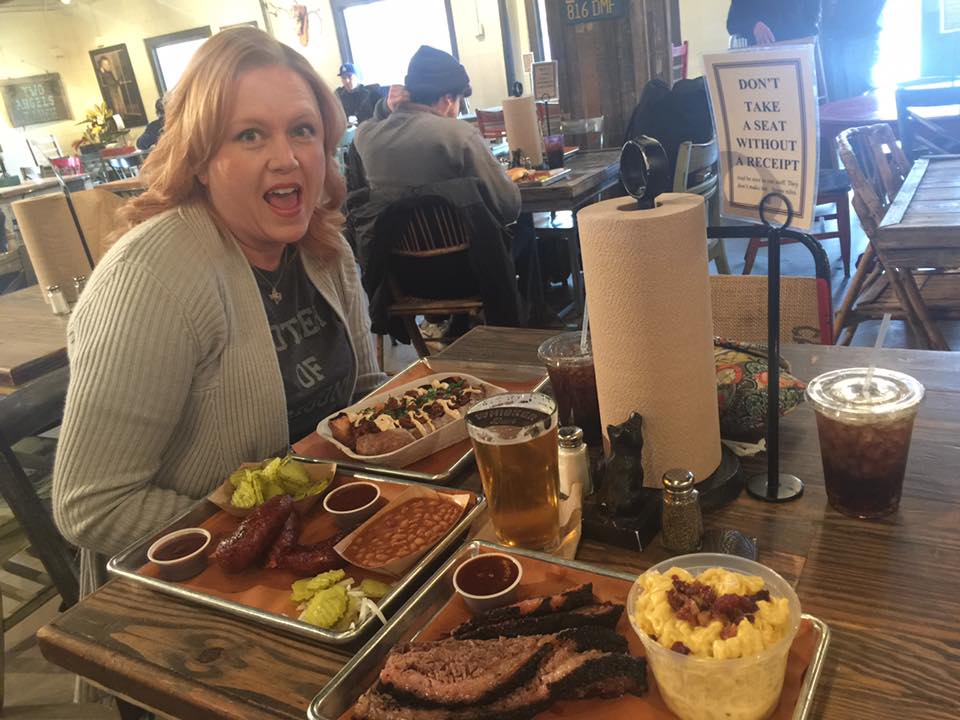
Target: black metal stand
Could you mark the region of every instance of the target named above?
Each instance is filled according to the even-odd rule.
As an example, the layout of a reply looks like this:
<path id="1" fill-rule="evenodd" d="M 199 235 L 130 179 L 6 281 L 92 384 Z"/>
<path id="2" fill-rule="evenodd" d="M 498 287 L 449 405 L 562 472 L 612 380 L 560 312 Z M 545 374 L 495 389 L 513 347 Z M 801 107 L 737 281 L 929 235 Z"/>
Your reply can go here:
<path id="1" fill-rule="evenodd" d="M 765 475 L 754 475 L 747 480 L 746 487 L 749 494 L 757 499 L 777 503 L 798 499 L 803 494 L 803 482 L 796 476 L 779 472 L 779 398 L 780 376 L 779 353 L 780 317 L 780 234 L 792 222 L 793 208 L 788 198 L 780 192 L 766 193 L 761 201 L 759 209 L 760 218 L 764 225 L 768 242 L 768 377 L 767 385 L 768 399 L 766 433 L 767 471 Z M 766 218 L 767 202 L 774 198 L 780 199 L 786 209 L 786 218 L 781 226 L 774 226 Z"/>

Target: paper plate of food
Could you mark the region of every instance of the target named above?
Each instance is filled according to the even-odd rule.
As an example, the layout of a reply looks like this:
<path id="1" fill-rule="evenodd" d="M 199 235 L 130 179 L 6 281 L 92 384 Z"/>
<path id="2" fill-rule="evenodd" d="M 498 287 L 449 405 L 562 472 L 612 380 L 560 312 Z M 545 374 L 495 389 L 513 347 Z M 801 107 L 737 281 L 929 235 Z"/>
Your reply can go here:
<path id="1" fill-rule="evenodd" d="M 502 388 L 466 374 L 437 373 L 399 386 L 361 401 L 324 419 L 318 426 L 317 433 L 333 444 L 348 457 L 368 464 L 400 469 L 467 438 L 465 416 L 470 407 L 486 397 L 505 392 Z"/>

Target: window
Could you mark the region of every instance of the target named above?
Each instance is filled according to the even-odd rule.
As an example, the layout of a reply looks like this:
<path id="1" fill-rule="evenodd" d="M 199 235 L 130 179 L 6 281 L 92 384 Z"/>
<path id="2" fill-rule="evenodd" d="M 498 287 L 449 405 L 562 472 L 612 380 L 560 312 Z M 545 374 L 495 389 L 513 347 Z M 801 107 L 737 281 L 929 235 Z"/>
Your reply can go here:
<path id="1" fill-rule="evenodd" d="M 356 65 L 364 83 L 402 84 L 410 58 L 421 45 L 428 45 L 457 56 L 450 0 L 332 0 L 342 58 Z"/>
<path id="2" fill-rule="evenodd" d="M 176 85 L 196 51 L 211 34 L 210 26 L 207 26 L 144 39 L 150 59 L 159 93 L 163 96 Z"/>

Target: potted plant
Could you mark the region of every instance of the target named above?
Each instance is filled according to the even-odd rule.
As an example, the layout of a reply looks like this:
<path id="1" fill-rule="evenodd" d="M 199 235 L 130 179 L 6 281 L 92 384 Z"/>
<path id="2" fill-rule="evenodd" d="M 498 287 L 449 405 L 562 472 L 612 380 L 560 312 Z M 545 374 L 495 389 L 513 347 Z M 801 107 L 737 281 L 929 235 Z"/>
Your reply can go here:
<path id="1" fill-rule="evenodd" d="M 84 119 L 77 124 L 85 127 L 82 137 L 74 143 L 74 149 L 83 154 L 99 152 L 107 145 L 123 137 L 126 133 L 118 129 L 113 118 L 114 112 L 104 103 L 100 103 L 87 110 Z"/>

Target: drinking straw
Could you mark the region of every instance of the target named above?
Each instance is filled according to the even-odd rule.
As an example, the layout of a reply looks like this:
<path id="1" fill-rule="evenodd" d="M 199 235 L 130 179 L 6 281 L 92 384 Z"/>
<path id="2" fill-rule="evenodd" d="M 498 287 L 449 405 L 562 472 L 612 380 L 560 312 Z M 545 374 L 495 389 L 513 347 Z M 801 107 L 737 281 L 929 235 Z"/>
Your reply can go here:
<path id="1" fill-rule="evenodd" d="M 878 335 L 871 356 L 870 362 L 861 391 L 861 395 L 865 396 L 869 394 L 872 381 L 876 366 L 877 352 L 882 346 L 891 321 L 891 313 L 885 313 L 882 319 Z"/>
<path id="2" fill-rule="evenodd" d="M 585 355 L 587 351 L 588 335 L 589 321 L 587 309 L 587 302 L 585 298 L 584 305 L 580 344 L 581 353 Z"/>

